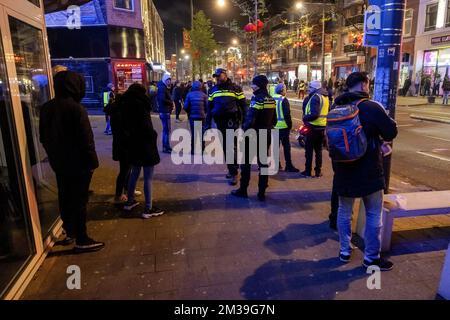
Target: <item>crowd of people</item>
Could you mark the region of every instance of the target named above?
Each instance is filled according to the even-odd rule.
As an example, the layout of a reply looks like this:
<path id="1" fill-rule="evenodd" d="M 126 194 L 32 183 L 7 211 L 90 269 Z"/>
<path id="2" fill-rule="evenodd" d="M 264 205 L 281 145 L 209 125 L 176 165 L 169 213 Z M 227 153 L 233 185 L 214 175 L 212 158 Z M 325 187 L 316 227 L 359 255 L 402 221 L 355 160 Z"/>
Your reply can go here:
<path id="1" fill-rule="evenodd" d="M 137 83 L 130 86 L 126 92 L 109 94 L 106 108 L 113 141 L 113 159 L 119 162 L 119 172 L 116 180 L 115 201 L 122 204 L 125 211 L 130 212 L 138 206 L 136 185 L 143 170 L 145 208 L 141 214 L 141 218 L 147 219 L 164 214 L 164 210 L 153 205 L 152 186 L 155 166 L 161 162 L 157 140 L 158 135 L 153 126 L 151 112 L 158 112 L 162 127 L 162 152 L 170 154 L 171 116 L 175 109 L 176 121 L 182 121 L 180 115 L 183 108 L 186 113 L 193 133 L 195 122 L 200 122 L 204 132 L 214 126 L 222 133 L 224 140 L 222 144 L 226 148 L 226 130 L 279 130 L 279 143 L 284 147 L 285 171 L 293 174 L 301 172 L 292 163 L 290 136 L 293 126 L 286 84 L 280 81 L 271 91 L 267 77 L 263 75 L 256 76 L 251 83 L 253 94 L 249 104 L 241 87 L 233 83 L 224 69 L 218 68 L 213 75 L 215 82 L 199 80 L 185 84 L 175 81 L 166 73 L 158 83 L 151 83 L 148 89 Z M 339 259 L 346 264 L 351 260 L 351 219 L 353 203 L 356 198 L 363 198 L 367 214 L 364 267 L 376 266 L 383 270 L 392 270 L 393 264 L 381 258 L 381 219 L 385 182 L 383 168 L 383 147 L 397 136 L 397 126 L 380 104 L 370 99 L 370 81 L 367 74 L 356 71 L 346 79 L 344 92 L 332 93 L 328 82 L 314 81 L 307 84 L 298 83 L 299 91 L 304 90 L 303 121 L 308 130 L 305 149 L 305 169 L 299 174 L 298 178 L 320 178 L 322 174 L 322 150 L 328 133 L 329 115 L 335 111 L 358 110 L 351 115 L 360 125 L 358 132 L 349 132 L 348 135 L 364 135 L 365 149 L 361 156 L 350 161 L 343 161 L 332 157 L 334 175 L 330 221 L 330 227 L 338 231 L 341 245 Z M 89 187 L 94 170 L 99 166 L 93 135 L 86 110 L 80 103 L 84 96 L 85 84 L 83 76 L 71 71 L 61 71 L 55 75 L 55 97 L 42 107 L 40 122 L 41 141 L 48 154 L 51 166 L 57 177 L 61 218 L 66 235 L 65 244 L 75 243 L 75 250 L 79 252 L 98 251 L 106 245 L 102 242 L 93 240 L 87 235 L 86 222 Z M 251 159 L 246 158 L 243 165 L 236 164 L 237 150 L 236 140 L 233 144 L 235 161 L 227 166 L 228 172 L 225 178 L 230 185 L 239 187 L 231 193 L 234 197 L 247 198 L 251 174 Z M 260 160 L 258 151 L 259 180 L 257 198 L 265 202 L 269 176 L 261 171 L 269 165 Z M 344 146 L 349 153 L 354 146 L 345 133 L 337 148 Z M 269 148 L 258 139 L 257 144 L 259 148 Z M 346 131 L 343 123 L 339 130 Z"/>

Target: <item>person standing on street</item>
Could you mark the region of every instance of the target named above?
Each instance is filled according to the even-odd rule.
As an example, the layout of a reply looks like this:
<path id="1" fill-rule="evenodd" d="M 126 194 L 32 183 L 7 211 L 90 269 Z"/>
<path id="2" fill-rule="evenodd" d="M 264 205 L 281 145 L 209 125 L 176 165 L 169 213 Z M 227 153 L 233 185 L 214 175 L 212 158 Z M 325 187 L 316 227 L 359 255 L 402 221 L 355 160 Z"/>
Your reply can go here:
<path id="1" fill-rule="evenodd" d="M 227 129 L 236 130 L 240 128 L 243 116 L 246 114 L 247 106 L 246 99 L 241 87 L 236 85 L 228 78 L 226 69 L 218 68 L 214 74 L 213 77 L 217 79 L 217 84 L 211 89 L 208 100 L 208 106 L 206 122 L 206 129 L 211 128 L 212 119 L 214 119 L 218 129 L 222 133 L 224 154 L 226 155 L 226 148 L 227 144 L 226 139 L 226 133 Z M 238 174 L 239 166 L 237 163 L 237 150 L 236 141 L 234 141 L 234 159 L 233 164 L 228 164 L 228 173 L 226 177 L 229 181 L 229 184 L 233 186 L 237 184 L 238 180 Z"/>
<path id="2" fill-rule="evenodd" d="M 300 100 L 304 100 L 306 87 L 306 84 L 304 80 L 301 80 L 299 84 L 298 96 Z"/>
<path id="3" fill-rule="evenodd" d="M 262 169 L 269 167 L 268 163 L 263 163 L 260 158 L 261 152 L 265 152 L 268 156 L 270 145 L 271 131 L 277 123 L 276 110 L 276 104 L 274 100 L 269 94 L 267 86 L 269 82 L 266 76 L 260 75 L 254 78 L 252 82 L 252 89 L 254 92 L 243 126 L 244 131 L 251 129 L 256 130 L 257 150 L 257 157 L 259 169 L 258 196 L 258 201 L 266 201 L 265 193 L 268 186 L 269 176 L 261 172 Z M 236 190 L 232 191 L 232 195 L 241 198 L 248 198 L 248 194 L 247 190 L 250 182 L 251 174 L 251 160 L 249 153 L 250 148 L 248 139 L 246 142 L 245 163 L 241 167 L 241 175 L 240 188 Z M 261 131 L 266 131 L 267 135 L 267 145 L 262 145 L 260 139 Z M 278 85 L 285 87 L 284 83 Z"/>
<path id="4" fill-rule="evenodd" d="M 160 119 L 162 123 L 163 130 L 162 139 L 163 148 L 163 152 L 170 154 L 172 151 L 170 144 L 171 122 L 171 114 L 174 108 L 174 103 L 171 97 L 170 91 L 171 83 L 171 78 L 170 74 L 164 74 L 161 81 L 158 82 L 157 99 L 158 104 L 158 108 L 160 115 Z"/>
<path id="5" fill-rule="evenodd" d="M 183 100 L 183 90 L 179 81 L 176 81 L 174 87 L 172 94 L 172 100 L 173 100 L 175 104 L 176 116 L 176 122 L 178 123 L 182 122 L 180 118 L 181 110 L 182 112 Z"/>
<path id="6" fill-rule="evenodd" d="M 201 142 L 203 151 L 203 130 L 205 122 L 206 116 L 206 111 L 208 103 L 208 97 L 202 90 L 202 83 L 199 81 L 194 81 L 191 91 L 187 96 L 184 104 L 184 108 L 188 116 L 190 125 L 191 133 L 191 153 L 194 154 L 195 150 L 195 137 L 194 130 L 195 122 L 200 122 L 202 130 L 202 137 Z"/>
<path id="7" fill-rule="evenodd" d="M 103 111 L 105 114 L 106 127 L 104 131 L 105 136 L 106 135 L 112 135 L 110 120 L 110 107 L 113 102 L 114 102 L 115 94 L 113 90 L 113 86 L 112 84 L 108 84 L 107 90 L 103 93 Z"/>
<path id="8" fill-rule="evenodd" d="M 330 107 L 330 103 L 327 90 L 322 85 L 321 81 L 316 80 L 311 82 L 309 87 L 310 93 L 303 103 L 303 121 L 306 127 L 309 129 L 306 138 L 305 154 L 306 160 L 305 170 L 300 174 L 306 178 L 312 178 L 312 170 L 313 156 L 315 152 L 315 177 L 319 179 L 322 175 L 322 153 L 325 136 L 325 130 L 327 122 L 327 117 Z"/>
<path id="9" fill-rule="evenodd" d="M 85 95 L 85 79 L 80 75 L 71 71 L 63 71 L 56 74 L 54 80 L 55 98 L 43 105 L 40 114 L 40 140 L 48 156 L 51 167 L 55 173 L 57 182 L 60 213 L 66 235 L 64 243 L 68 245 L 75 242 L 75 252 L 81 253 L 97 251 L 105 247 L 104 243 L 91 239 L 88 235 L 86 223 L 87 215 L 87 207 L 89 196 L 89 188 L 94 170 L 99 167 L 98 159 L 92 130 L 86 110 L 80 103 Z"/>
<path id="10" fill-rule="evenodd" d="M 165 211 L 153 206 L 152 189 L 154 170 L 155 166 L 160 163 L 160 158 L 157 147 L 157 133 L 153 127 L 150 112 L 150 102 L 149 98 L 146 94 L 146 89 L 140 84 L 136 83 L 131 85 L 121 99 L 121 104 L 123 107 L 123 123 L 125 135 L 127 140 L 129 161 L 131 165 L 131 170 L 128 188 L 128 199 L 127 203 L 124 207 L 124 211 L 130 211 L 140 204 L 135 199 L 136 187 L 142 168 L 144 172 L 144 183 L 145 209 L 141 216 L 145 219 L 162 215 Z"/>
<path id="11" fill-rule="evenodd" d="M 292 162 L 291 152 L 290 133 L 292 129 L 292 122 L 290 109 L 290 105 L 289 101 L 286 96 L 287 92 L 285 85 L 279 84 L 275 89 L 275 93 L 276 93 L 273 97 L 276 103 L 276 107 L 277 123 L 275 129 L 279 129 L 279 138 L 284 150 L 284 155 L 286 163 L 285 170 L 286 172 L 297 173 L 300 171 L 296 168 L 295 168 Z M 281 165 L 279 170 L 282 170 Z"/>
<path id="12" fill-rule="evenodd" d="M 366 210 L 365 243 L 365 255 L 363 265 L 367 268 L 374 266 L 379 267 L 381 271 L 387 271 L 393 268 L 392 262 L 382 259 L 380 255 L 381 249 L 381 233 L 384 189 L 386 188 L 383 168 L 382 141 L 392 141 L 398 134 L 396 122 L 390 118 L 383 106 L 369 98 L 369 80 L 367 74 L 362 72 L 355 72 L 347 78 L 346 84 L 349 91 L 336 99 L 336 106 L 356 105 L 359 111 L 359 117 L 367 142 L 367 149 L 364 155 L 357 160 L 346 162 L 333 161 L 334 176 L 334 188 L 339 197 L 339 205 L 337 221 L 340 241 L 340 260 L 345 263 L 350 262 L 352 251 L 350 242 L 352 236 L 351 225 L 353 205 L 356 198 L 362 198 Z"/>
<path id="13" fill-rule="evenodd" d="M 450 79 L 448 75 L 446 74 L 444 78 L 442 87 L 443 91 L 443 105 L 448 105 L 449 101 L 450 89 Z"/>

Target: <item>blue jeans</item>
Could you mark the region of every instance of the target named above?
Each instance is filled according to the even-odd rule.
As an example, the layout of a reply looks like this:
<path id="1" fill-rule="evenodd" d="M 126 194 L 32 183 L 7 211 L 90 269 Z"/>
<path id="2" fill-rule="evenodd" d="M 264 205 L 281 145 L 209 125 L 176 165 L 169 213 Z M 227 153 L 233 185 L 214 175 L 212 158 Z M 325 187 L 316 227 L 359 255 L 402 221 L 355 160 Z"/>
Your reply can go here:
<path id="1" fill-rule="evenodd" d="M 152 209 L 152 184 L 154 172 L 154 166 L 150 166 L 148 167 L 143 167 L 144 175 L 144 186 L 145 204 L 147 209 Z M 139 178 L 142 167 L 138 166 L 132 166 L 131 172 L 129 180 L 128 193 L 128 200 L 131 204 L 135 199 L 135 193 L 137 182 Z"/>
<path id="2" fill-rule="evenodd" d="M 381 190 L 372 194 L 362 198 L 366 211 L 366 225 L 364 238 L 365 242 L 365 259 L 371 262 L 380 258 L 381 246 L 381 233 L 382 221 L 383 199 L 383 190 Z M 355 198 L 339 197 L 339 204 L 337 224 L 338 226 L 341 250 L 341 254 L 351 255 L 351 248 L 350 244 L 352 235 L 351 225 L 353 206 Z"/>
<path id="3" fill-rule="evenodd" d="M 160 117 L 162 124 L 163 129 L 162 140 L 163 148 L 166 149 L 170 149 L 170 142 L 171 122 L 171 117 L 170 113 L 160 113 Z"/>
<path id="4" fill-rule="evenodd" d="M 443 104 L 448 105 L 450 92 L 448 91 L 444 91 L 443 98 Z"/>
<path id="5" fill-rule="evenodd" d="M 107 133 L 111 132 L 111 127 L 110 116 L 108 115 L 105 116 L 106 124 L 105 133 Z"/>

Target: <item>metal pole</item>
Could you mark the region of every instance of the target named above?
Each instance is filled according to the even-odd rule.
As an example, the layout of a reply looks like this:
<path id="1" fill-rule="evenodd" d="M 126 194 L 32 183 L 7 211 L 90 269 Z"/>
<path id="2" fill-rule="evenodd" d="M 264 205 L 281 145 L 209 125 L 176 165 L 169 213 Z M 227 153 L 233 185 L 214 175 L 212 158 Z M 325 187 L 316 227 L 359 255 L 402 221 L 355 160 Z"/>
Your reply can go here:
<path id="1" fill-rule="evenodd" d="M 257 42 L 258 38 L 258 28 L 256 32 L 255 31 L 254 44 L 254 75 L 256 76 L 258 73 L 258 46 Z M 258 0 L 254 0 L 255 6 L 255 25 L 257 25 L 258 19 Z"/>
<path id="2" fill-rule="evenodd" d="M 395 119 L 398 87 L 401 60 L 402 40 L 405 5 L 405 0 L 387 0 L 381 4 L 381 22 L 382 26 L 381 30 L 380 43 L 378 47 L 377 66 L 375 80 L 374 98 L 384 106 L 391 118 Z M 384 158 L 384 165 L 386 181 L 386 193 L 389 189 L 391 162 L 392 158 L 389 156 Z"/>
<path id="3" fill-rule="evenodd" d="M 320 80 L 324 81 L 326 80 L 325 77 L 325 7 L 326 6 L 322 5 L 322 49 L 321 47 L 322 53 L 322 58 L 321 77 L 322 79 Z"/>
<path id="4" fill-rule="evenodd" d="M 190 0 L 191 16 L 191 30 L 193 29 L 193 25 L 194 25 L 193 21 L 194 13 L 193 0 Z"/>

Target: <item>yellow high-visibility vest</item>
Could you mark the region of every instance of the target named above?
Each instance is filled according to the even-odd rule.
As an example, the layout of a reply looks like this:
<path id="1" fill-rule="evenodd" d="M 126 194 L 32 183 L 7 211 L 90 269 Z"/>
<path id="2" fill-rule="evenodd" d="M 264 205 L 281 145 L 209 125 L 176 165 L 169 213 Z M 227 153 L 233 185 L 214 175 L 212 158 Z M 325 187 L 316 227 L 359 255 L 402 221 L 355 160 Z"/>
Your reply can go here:
<path id="1" fill-rule="evenodd" d="M 276 94 L 272 96 L 276 102 L 276 106 L 277 122 L 275 129 L 287 129 L 288 127 L 287 123 L 286 123 L 284 115 L 282 106 L 284 98 L 283 96 L 279 94 Z"/>
<path id="2" fill-rule="evenodd" d="M 310 99 L 305 109 L 305 115 L 310 115 L 311 113 L 311 102 L 314 96 L 317 95 L 320 99 L 321 107 L 321 111 L 318 119 L 315 120 L 310 122 L 311 125 L 322 127 L 326 127 L 327 123 L 327 117 L 329 112 L 330 106 L 330 102 L 328 97 L 320 95 L 321 94 L 314 94 Z"/>

